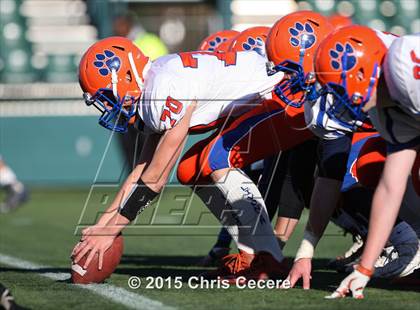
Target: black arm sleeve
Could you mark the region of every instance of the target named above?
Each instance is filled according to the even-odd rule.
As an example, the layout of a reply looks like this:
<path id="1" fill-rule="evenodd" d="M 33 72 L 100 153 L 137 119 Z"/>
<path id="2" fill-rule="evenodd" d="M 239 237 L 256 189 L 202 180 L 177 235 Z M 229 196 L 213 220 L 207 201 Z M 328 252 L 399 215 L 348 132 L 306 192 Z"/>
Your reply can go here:
<path id="1" fill-rule="evenodd" d="M 158 194 L 152 190 L 140 179 L 139 179 L 135 187 L 127 199 L 119 209 L 119 213 L 131 221 L 132 221 L 136 218 L 138 214 L 145 210 L 151 203 L 152 201 Z"/>

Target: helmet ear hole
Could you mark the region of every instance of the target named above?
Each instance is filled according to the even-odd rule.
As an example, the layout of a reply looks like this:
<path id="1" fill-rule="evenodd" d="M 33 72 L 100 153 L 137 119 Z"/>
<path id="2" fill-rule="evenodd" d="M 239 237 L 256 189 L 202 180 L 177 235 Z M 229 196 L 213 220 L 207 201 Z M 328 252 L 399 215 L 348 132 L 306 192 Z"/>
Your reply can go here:
<path id="1" fill-rule="evenodd" d="M 356 76 L 356 77 L 359 81 L 363 81 L 365 77 L 364 69 L 362 68 L 360 68 L 357 73 Z"/>
<path id="2" fill-rule="evenodd" d="M 310 19 L 307 20 L 312 23 L 314 25 L 318 27 L 320 26 L 320 24 L 314 20 Z"/>
<path id="3" fill-rule="evenodd" d="M 125 48 L 121 46 L 117 46 L 113 45 L 112 47 L 113 47 L 122 51 L 125 51 Z"/>
<path id="4" fill-rule="evenodd" d="M 126 73 L 125 80 L 127 83 L 131 83 L 132 81 L 132 75 L 130 70 L 129 69 Z"/>
<path id="5" fill-rule="evenodd" d="M 362 41 L 358 40 L 360 39 L 354 38 L 350 38 L 350 40 L 354 42 L 360 46 L 364 45 L 363 44 Z"/>

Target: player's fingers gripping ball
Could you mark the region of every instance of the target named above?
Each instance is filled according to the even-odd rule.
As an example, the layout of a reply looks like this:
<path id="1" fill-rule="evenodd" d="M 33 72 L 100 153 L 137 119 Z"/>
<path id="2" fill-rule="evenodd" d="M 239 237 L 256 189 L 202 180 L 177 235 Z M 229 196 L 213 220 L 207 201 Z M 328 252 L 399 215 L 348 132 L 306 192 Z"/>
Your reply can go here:
<path id="1" fill-rule="evenodd" d="M 76 263 L 72 260 L 71 273 L 71 279 L 73 283 L 78 284 L 100 283 L 107 279 L 114 272 L 118 265 L 121 259 L 123 252 L 124 245 L 123 244 L 123 239 L 122 235 L 118 235 L 114 240 L 110 248 L 105 251 L 103 258 L 102 268 L 103 269 L 99 270 L 99 255 L 97 252 L 87 268 L 84 268 L 84 265 L 87 259 L 90 252 L 85 255 Z M 96 249 L 92 249 L 93 252 Z"/>

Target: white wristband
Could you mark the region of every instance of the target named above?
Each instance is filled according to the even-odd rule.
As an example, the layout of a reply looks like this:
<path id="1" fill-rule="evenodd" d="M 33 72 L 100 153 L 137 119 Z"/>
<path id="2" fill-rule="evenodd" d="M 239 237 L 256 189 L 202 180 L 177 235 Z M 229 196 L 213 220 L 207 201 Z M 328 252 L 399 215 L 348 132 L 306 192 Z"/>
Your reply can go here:
<path id="1" fill-rule="evenodd" d="M 314 255 L 314 251 L 317 244 L 319 240 L 319 237 L 315 236 L 311 231 L 305 230 L 303 239 L 298 250 L 294 261 L 296 261 L 302 258 L 308 258 L 312 259 Z"/>

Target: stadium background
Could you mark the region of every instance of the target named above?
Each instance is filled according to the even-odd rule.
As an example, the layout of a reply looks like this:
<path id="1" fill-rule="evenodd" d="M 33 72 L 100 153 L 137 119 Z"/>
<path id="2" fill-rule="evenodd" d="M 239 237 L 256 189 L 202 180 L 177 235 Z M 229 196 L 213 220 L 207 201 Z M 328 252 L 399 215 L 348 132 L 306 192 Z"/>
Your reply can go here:
<path id="1" fill-rule="evenodd" d="M 239 30 L 255 25 L 272 25 L 280 16 L 299 9 L 311 9 L 328 15 L 337 13 L 352 17 L 353 21 L 399 34 L 420 31 L 419 0 L 384 1 L 376 0 L 352 0 L 348 1 L 316 0 L 299 1 L 287 0 L 169 0 L 165 1 L 151 0 L 0 0 L 0 153 L 31 191 L 31 200 L 14 213 L 0 214 L 0 282 L 11 289 L 18 303 L 32 309 L 120 309 L 133 308 L 132 302 L 145 302 L 145 297 L 181 309 L 282 309 L 402 309 L 418 309 L 420 295 L 411 288 L 393 286 L 386 282 L 373 283 L 366 291 L 368 298 L 362 301 L 348 300 L 326 301 L 322 298 L 344 277 L 325 268 L 330 259 L 345 252 L 352 243 L 350 235 L 345 236 L 337 226 L 330 225 L 319 245 L 313 263 L 313 289 L 307 292 L 300 289 L 284 291 L 270 290 L 193 290 L 186 288 L 180 290 L 128 290 L 127 279 L 134 274 L 144 281 L 146 276 L 183 277 L 195 276 L 204 270 L 195 265 L 213 245 L 220 226 L 198 198 L 190 200 L 191 192 L 188 188 L 176 185 L 168 186 L 158 200 L 159 208 L 148 207 L 136 224 L 124 229 L 125 247 L 121 264 L 106 284 L 111 288 L 129 291 L 130 296 L 124 295 L 116 301 L 97 293 L 101 285 L 87 290 L 56 279 L 61 275 L 68 277 L 70 262 L 69 253 L 79 238 L 77 234 L 83 226 L 92 224 L 111 200 L 127 167 L 117 136 L 99 126 L 96 110 L 85 107 L 77 81 L 77 66 L 82 52 L 94 41 L 112 34 L 116 16 L 129 15 L 149 32 L 158 36 L 171 52 L 194 50 L 205 36 L 217 30 L 232 28 Z M 297 229 L 287 243 L 284 253 L 288 260 L 295 255 L 308 215 L 305 211 Z M 186 147 L 201 137 L 192 136 Z M 0 191 L 0 202 L 5 193 Z"/>
<path id="2" fill-rule="evenodd" d="M 348 1 L 318 0 L 297 1 L 289 0 L 200 0 L 170 1 L 148 0 L 0 0 L 0 152 L 22 181 L 30 185 L 54 186 L 65 185 L 88 185 L 94 182 L 118 182 L 123 174 L 125 164 L 118 139 L 109 132 L 98 126 L 96 111 L 86 107 L 81 99 L 81 92 L 77 83 L 77 65 L 83 51 L 96 40 L 113 34 L 113 21 L 118 16 L 130 15 L 150 33 L 156 34 L 171 52 L 194 50 L 205 36 L 217 30 L 230 28 L 241 30 L 254 25 L 272 25 L 280 16 L 299 9 L 311 9 L 328 15 L 339 14 L 352 17 L 353 21 L 398 34 L 420 31 L 419 4 L 417 0 L 382 1 L 378 0 L 352 0 Z M 196 136 L 189 139 L 188 146 L 201 137 Z"/>

